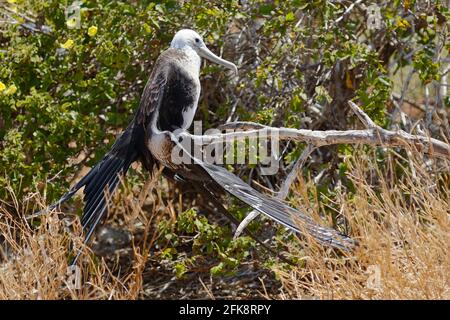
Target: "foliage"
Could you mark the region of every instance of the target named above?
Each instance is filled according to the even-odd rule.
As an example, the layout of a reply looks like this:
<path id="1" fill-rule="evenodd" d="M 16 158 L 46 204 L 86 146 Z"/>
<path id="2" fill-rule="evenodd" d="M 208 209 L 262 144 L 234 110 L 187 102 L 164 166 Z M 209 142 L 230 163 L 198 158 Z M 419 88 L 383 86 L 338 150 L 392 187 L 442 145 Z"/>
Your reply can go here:
<path id="1" fill-rule="evenodd" d="M 45 194 L 48 204 L 61 196 L 83 166 L 91 167 L 108 151 L 116 136 L 130 121 L 155 60 L 167 48 L 174 33 L 181 28 L 193 28 L 201 33 L 210 49 L 238 65 L 240 75 L 236 78 L 217 66 L 205 63 L 201 72 L 202 94 L 196 118 L 202 120 L 204 129 L 217 126 L 227 120 L 248 120 L 270 125 L 311 129 L 349 129 L 360 125 L 347 106 L 347 100 L 357 101 L 373 120 L 383 127 L 399 126 L 408 131 L 414 130 L 419 119 L 430 136 L 450 138 L 447 115 L 450 101 L 449 95 L 440 97 L 449 57 L 448 26 L 450 14 L 445 1 L 376 1 L 381 9 L 382 25 L 379 30 L 369 30 L 366 10 L 359 4 L 350 11 L 352 1 L 298 0 L 206 1 L 125 1 L 81 0 L 80 24 L 72 17 L 67 17 L 65 11 L 73 2 L 54 0 L 18 0 L 0 4 L 0 17 L 7 21 L 0 26 L 0 199 L 18 215 L 29 213 L 37 206 L 28 196 L 36 191 Z M 156 228 L 163 234 L 157 243 L 159 257 L 169 263 L 177 277 L 182 278 L 206 264 L 208 272 L 215 275 L 229 274 L 251 255 L 252 241 L 247 237 L 231 240 L 231 229 L 201 215 L 191 207 L 198 204 L 188 197 L 177 209 L 177 221 L 164 216 Z M 348 232 L 346 221 L 341 215 L 340 195 L 346 194 L 348 202 L 354 207 L 355 195 L 362 191 L 351 177 L 349 163 L 355 156 L 355 147 L 344 145 L 321 148 L 304 169 L 304 175 L 315 182 L 302 194 L 310 203 L 303 205 L 320 216 L 329 218 L 338 229 Z M 297 160 L 305 146 L 290 143 L 283 145 L 280 175 L 261 178 L 256 166 L 235 166 L 231 168 L 239 176 L 273 189 L 278 188 L 293 162 Z M 404 152 L 398 151 L 404 158 L 393 164 L 397 176 L 408 173 L 409 160 Z M 406 106 L 420 110 L 420 116 L 409 113 L 413 120 L 398 118 L 399 110 Z M 389 163 L 391 154 L 377 149 L 376 160 L 379 165 Z M 241 220 L 247 211 L 236 206 L 230 211 Z M 281 231 L 276 235 L 280 242 L 296 242 Z M 369 183 L 379 196 L 383 191 L 376 180 Z M 291 194 L 289 200 L 297 205 L 300 197 Z M 252 230 L 261 231 L 261 224 L 252 224 Z M 357 152 L 371 155 L 371 147 Z M 434 99 L 425 94 L 425 88 L 431 89 Z M 132 172 L 127 179 L 137 180 L 136 172 Z M 15 207 L 19 202 L 24 208 Z M 410 78 L 403 75 L 410 72 Z"/>
<path id="2" fill-rule="evenodd" d="M 250 5 L 241 5 L 236 1 L 212 2 L 207 7 L 200 1 L 142 1 L 136 2 L 82 1 L 80 26 L 64 14 L 69 1 L 15 1 L 12 9 L 35 16 L 36 24 L 51 28 L 51 33 L 33 32 L 16 24 L 5 25 L 0 37 L 1 51 L 0 81 L 4 87 L 0 96 L 0 138 L 2 142 L 1 167 L 19 196 L 34 191 L 39 182 L 53 177 L 62 170 L 60 177 L 66 177 L 79 167 L 69 165 L 69 159 L 84 153 L 86 165 L 92 165 L 103 155 L 120 130 L 126 126 L 136 106 L 152 65 L 159 54 L 168 45 L 173 34 L 182 27 L 190 27 L 205 33 L 206 42 L 218 53 L 224 48 L 227 58 L 235 61 L 243 58 L 238 86 L 228 80 L 219 67 L 209 66 L 203 70 L 203 80 L 211 82 L 205 90 L 209 103 L 202 102 L 201 110 L 215 110 L 219 118 L 213 120 L 208 112 L 198 113 L 206 123 L 218 123 L 221 114 L 228 114 L 234 97 L 239 99 L 238 109 L 241 117 L 267 123 L 280 120 L 287 126 L 318 126 L 303 119 L 313 118 L 309 108 L 312 100 L 325 108 L 336 101 L 331 85 L 325 81 L 314 88 L 309 84 L 322 76 L 312 74 L 308 66 L 318 62 L 331 71 L 338 61 L 347 61 L 345 84 L 372 117 L 381 124 L 387 125 L 385 114 L 392 87 L 387 68 L 387 61 L 376 48 L 378 39 L 373 32 L 359 29 L 365 24 L 365 17 L 358 14 L 351 15 L 341 23 L 335 22 L 343 13 L 343 7 L 326 1 L 255 1 Z M 436 5 L 435 10 L 421 11 L 419 17 L 420 27 L 412 31 L 404 6 L 397 2 L 382 9 L 385 19 L 385 41 L 401 41 L 406 46 L 393 49 L 392 55 L 404 64 L 414 65 L 424 83 L 439 79 L 439 62 L 433 61 L 436 33 L 449 14 L 444 5 Z M 50 186 L 47 194 L 49 201 L 60 195 L 61 186 L 67 185 L 67 179 L 56 179 Z M 19 21 L 28 22 L 18 15 L 12 16 Z M 363 77 L 355 80 L 355 69 Z M 409 53 L 414 53 L 412 59 L 404 60 Z M 417 50 L 415 43 L 423 44 Z M 242 41 L 235 39 L 239 33 Z"/>
<path id="3" fill-rule="evenodd" d="M 171 225 L 167 220 L 159 224 L 162 237 L 160 242 L 163 247 L 162 254 L 163 258 L 175 261 L 174 269 L 178 278 L 182 277 L 185 273 L 195 269 L 207 257 L 212 261 L 218 261 L 210 269 L 211 274 L 216 275 L 222 275 L 235 271 L 241 262 L 250 255 L 249 248 L 254 245 L 254 241 L 247 237 L 241 237 L 232 241 L 230 231 L 228 227 L 221 227 L 215 224 L 211 224 L 204 216 L 199 216 L 194 209 L 189 209 L 178 216 L 176 223 L 176 230 L 172 230 Z M 187 257 L 183 254 L 177 257 L 178 252 L 177 247 L 185 246 L 188 242 L 192 248 L 192 256 Z"/>

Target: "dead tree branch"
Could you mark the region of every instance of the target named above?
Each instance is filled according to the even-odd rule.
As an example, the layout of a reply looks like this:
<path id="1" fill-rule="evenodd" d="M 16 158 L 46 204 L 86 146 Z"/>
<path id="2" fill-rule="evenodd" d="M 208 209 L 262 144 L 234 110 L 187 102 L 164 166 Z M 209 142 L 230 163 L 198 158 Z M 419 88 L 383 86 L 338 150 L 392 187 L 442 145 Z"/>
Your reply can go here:
<path id="1" fill-rule="evenodd" d="M 270 127 L 251 122 L 238 122 L 228 123 L 220 127 L 221 130 L 235 130 L 237 131 L 218 134 L 204 135 L 192 135 L 186 132 L 181 132 L 177 137 L 192 139 L 198 145 L 202 146 L 207 145 L 220 144 L 226 142 L 233 142 L 247 139 L 249 136 L 263 138 L 277 138 L 281 140 L 290 140 L 309 143 L 302 154 L 296 162 L 291 171 L 283 182 L 277 197 L 278 199 L 283 200 L 287 197 L 290 188 L 298 173 L 313 150 L 318 147 L 327 145 L 338 144 L 365 144 L 374 146 L 393 147 L 401 147 L 405 149 L 409 152 L 424 152 L 431 156 L 434 156 L 450 160 L 450 145 L 444 142 L 422 135 L 413 135 L 401 130 L 393 131 L 384 129 L 378 125 L 360 108 L 354 103 L 349 100 L 349 106 L 362 123 L 365 125 L 366 129 L 362 130 L 347 130 L 343 131 L 329 130 L 324 131 L 312 130 Z M 237 238 L 248 225 L 252 221 L 259 215 L 259 211 L 253 210 L 246 217 L 237 228 L 235 232 L 234 238 Z"/>
<path id="2" fill-rule="evenodd" d="M 450 145 L 442 141 L 426 136 L 410 134 L 402 130 L 386 130 L 376 124 L 369 118 L 365 112 L 352 102 L 349 102 L 350 107 L 367 127 L 367 129 L 359 130 L 315 130 L 269 127 L 249 122 L 245 123 L 247 127 L 257 127 L 258 129 L 206 135 L 195 135 L 185 132 L 178 133 L 178 137 L 191 139 L 198 145 L 208 145 L 218 143 L 241 141 L 246 139 L 250 136 L 256 136 L 260 138 L 277 138 L 281 140 L 289 140 L 308 143 L 316 147 L 338 144 L 364 144 L 373 146 L 390 147 L 400 147 L 413 152 L 423 152 L 430 156 L 450 160 Z"/>

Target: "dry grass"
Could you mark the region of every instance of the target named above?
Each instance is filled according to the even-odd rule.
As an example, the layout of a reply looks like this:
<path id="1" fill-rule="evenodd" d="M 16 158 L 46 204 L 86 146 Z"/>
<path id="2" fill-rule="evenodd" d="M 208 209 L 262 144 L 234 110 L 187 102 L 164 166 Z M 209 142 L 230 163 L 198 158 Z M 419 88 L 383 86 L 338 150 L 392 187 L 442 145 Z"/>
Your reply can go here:
<path id="1" fill-rule="evenodd" d="M 450 299 L 449 215 L 450 211 L 449 198 L 449 166 L 426 170 L 421 160 L 410 161 L 410 167 L 404 168 L 404 173 L 396 175 L 394 163 L 399 165 L 399 161 L 392 159 L 382 166 L 371 158 L 361 157 L 353 161 L 349 161 L 349 177 L 356 187 L 354 197 L 350 200 L 347 194 L 341 193 L 335 205 L 348 221 L 352 233 L 359 241 L 360 245 L 354 254 L 344 257 L 338 257 L 330 251 L 311 245 L 300 252 L 291 247 L 292 254 L 300 254 L 304 256 L 304 264 L 289 271 L 275 267 L 275 272 L 280 276 L 283 286 L 281 298 L 292 299 L 316 298 L 323 299 Z M 313 186 L 302 181 L 296 190 L 303 191 Z M 303 193 L 299 192 L 300 199 L 306 199 Z"/>
<path id="2" fill-rule="evenodd" d="M 131 222 L 134 226 L 137 220 L 145 230 L 145 235 L 138 245 L 132 247 L 133 261 L 126 274 L 111 269 L 103 258 L 96 257 L 89 248 L 82 243 L 81 229 L 78 219 L 68 218 L 61 219 L 61 212 L 54 211 L 40 220 L 37 226 L 30 227 L 31 222 L 24 219 L 26 211 L 18 201 L 14 201 L 12 209 L 10 204 L 0 203 L 0 299 L 137 299 L 140 295 L 143 282 L 143 271 L 148 258 L 148 251 L 158 234 L 152 235 L 149 229 L 152 224 L 155 210 L 149 216 L 142 208 L 143 201 L 151 190 L 147 187 L 138 195 L 138 204 L 129 196 L 133 193 L 127 189 L 122 196 L 121 205 L 113 209 L 120 209 L 127 213 L 126 226 L 132 229 Z M 68 254 L 72 245 L 83 252 L 79 266 L 81 286 L 74 285 Z M 7 186 L 13 198 L 15 193 Z"/>
<path id="3" fill-rule="evenodd" d="M 123 295 L 124 289 L 114 277 L 107 283 L 102 275 L 106 273 L 106 266 L 102 264 L 96 265 L 91 261 L 87 267 L 91 272 L 88 288 L 77 290 L 71 289 L 69 283 L 68 264 L 67 260 L 68 244 L 67 234 L 64 229 L 64 223 L 57 218 L 56 213 L 51 214 L 43 219 L 41 226 L 33 230 L 23 221 L 18 221 L 3 208 L 0 226 L 0 231 L 3 237 L 2 252 L 2 260 L 0 276 L 0 299 L 56 299 L 69 298 L 76 299 L 99 298 L 107 298 L 111 295 L 119 298 Z M 118 292 L 119 286 L 122 290 Z"/>
<path id="4" fill-rule="evenodd" d="M 382 165 L 376 163 L 373 157 L 360 157 L 349 162 L 348 178 L 355 184 L 356 191 L 354 195 L 345 194 L 343 190 L 333 205 L 346 220 L 353 236 L 359 240 L 360 246 L 352 255 L 340 256 L 330 250 L 321 248 L 313 243 L 301 249 L 298 243 L 289 245 L 290 253 L 302 258 L 299 266 L 288 270 L 283 265 L 275 265 L 273 269 L 282 283 L 281 294 L 261 294 L 270 298 L 300 299 L 313 297 L 323 299 L 449 299 L 450 278 L 449 237 L 449 168 L 436 165 L 432 168 L 425 169 L 421 160 L 409 161 L 399 161 L 398 155 Z M 12 204 L 0 204 L 0 299 L 135 299 L 143 297 L 145 266 L 149 264 L 149 250 L 157 237 L 154 227 L 161 215 L 175 218 L 180 205 L 173 204 L 168 195 L 160 190 L 151 192 L 149 182 L 137 198 L 132 190 L 121 193 L 114 211 L 122 217 L 123 224 L 119 228 L 126 228 L 134 234 L 134 229 L 139 228 L 144 237 L 132 244 L 132 263 L 127 269 L 116 268 L 112 271 L 111 264 L 91 253 L 88 248 L 80 246 L 81 239 L 78 224 L 74 221 L 69 234 L 66 220 L 60 220 L 55 212 L 44 218 L 38 226 L 31 227 L 23 218 L 24 209 L 18 201 Z M 85 252 L 81 271 L 83 278 L 81 289 L 69 289 L 67 270 L 67 254 L 69 247 L 69 235 Z M 324 211 L 317 201 L 308 201 L 308 191 L 315 190 L 311 181 L 306 182 L 300 177 L 294 191 L 297 195 L 295 205 L 308 206 L 317 214 Z M 395 174 L 400 163 L 410 163 L 401 174 Z M 201 277 L 195 276 L 200 286 L 206 287 Z M 205 289 L 204 298 L 213 297 L 212 293 Z M 168 194 L 170 188 L 164 184 Z"/>

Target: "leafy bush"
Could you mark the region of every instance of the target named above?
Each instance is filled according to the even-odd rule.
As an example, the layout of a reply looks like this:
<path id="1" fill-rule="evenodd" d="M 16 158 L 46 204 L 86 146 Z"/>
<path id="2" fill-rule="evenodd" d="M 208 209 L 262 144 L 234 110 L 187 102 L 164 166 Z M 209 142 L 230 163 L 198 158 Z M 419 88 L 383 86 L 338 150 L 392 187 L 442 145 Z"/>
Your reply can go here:
<path id="1" fill-rule="evenodd" d="M 60 195 L 61 186 L 67 186 L 67 177 L 79 168 L 68 161 L 83 153 L 86 165 L 92 165 L 103 155 L 118 133 L 129 122 L 153 64 L 160 52 L 167 47 L 174 33 L 182 27 L 190 27 L 205 33 L 206 42 L 216 52 L 224 52 L 225 57 L 237 62 L 241 71 L 238 85 L 228 79 L 221 68 L 211 65 L 203 69 L 202 75 L 204 92 L 199 114 L 205 124 L 215 125 L 227 115 L 269 123 L 281 123 L 287 126 L 337 129 L 345 125 L 340 117 L 328 118 L 326 125 L 309 107 L 315 103 L 323 106 L 323 116 L 332 116 L 328 109 L 344 108 L 341 96 L 358 98 L 367 112 L 379 123 L 387 126 L 386 108 L 392 89 L 388 66 L 391 57 L 416 68 L 421 80 L 426 83 L 439 78 L 439 61 L 433 60 L 437 31 L 449 16 L 448 8 L 439 4 L 419 12 L 418 21 L 412 21 L 406 10 L 413 8 L 412 4 L 401 4 L 399 0 L 381 8 L 385 27 L 381 36 L 367 29 L 365 16 L 358 13 L 345 15 L 342 6 L 323 1 L 252 1 L 251 5 L 242 5 L 235 1 L 211 1 L 206 7 L 203 1 L 141 1 L 134 3 L 115 1 L 82 1 L 80 26 L 64 13 L 70 1 L 17 1 L 1 5 L 19 13 L 2 10 L 20 23 L 3 25 L 0 40 L 0 80 L 3 87 L 0 96 L 0 137 L 2 144 L 0 163 L 4 177 L 8 177 L 18 195 L 35 190 L 39 182 L 48 180 L 61 172 L 48 188 L 47 195 L 49 201 Z M 342 78 L 343 88 L 337 88 L 330 78 L 338 63 L 343 71 Z M 34 17 L 36 32 L 20 25 L 28 22 L 27 15 Z M 237 113 L 229 115 L 233 103 L 237 103 Z M 405 46 L 385 48 L 397 41 Z M 207 108 L 216 112 L 213 119 Z M 410 28 L 414 22 L 418 26 L 414 31 Z M 320 64 L 323 70 L 313 71 Z M 314 122 L 304 122 L 310 117 Z M 413 58 L 405 59 L 411 53 Z"/>
<path id="2" fill-rule="evenodd" d="M 351 1 L 300 0 L 280 1 L 255 0 L 251 1 L 123 1 L 85 0 L 81 2 L 80 23 L 64 13 L 73 2 L 52 0 L 18 0 L 0 3 L 0 16 L 6 21 L 0 27 L 0 199 L 18 213 L 20 208 L 10 205 L 37 191 L 46 195 L 46 202 L 52 202 L 64 192 L 83 166 L 90 167 L 105 154 L 118 134 L 130 121 L 155 60 L 168 46 L 175 32 L 182 28 L 192 28 L 200 32 L 211 50 L 238 64 L 239 76 L 235 79 L 218 66 L 206 63 L 201 71 L 202 94 L 196 118 L 202 120 L 204 129 L 216 126 L 227 120 L 247 120 L 278 126 L 312 129 L 349 129 L 359 125 L 347 105 L 347 100 L 355 100 L 378 125 L 388 128 L 399 126 L 408 131 L 416 129 L 416 120 L 420 120 L 431 136 L 449 138 L 448 124 L 449 96 L 441 96 L 441 83 L 446 76 L 450 47 L 447 39 L 450 14 L 445 1 L 406 1 L 378 2 L 381 13 L 381 28 L 376 30 L 368 29 L 368 15 L 362 3 L 353 7 Z M 175 222 L 164 218 L 157 227 L 164 235 L 159 241 L 162 259 L 170 261 L 177 276 L 182 277 L 209 257 L 213 262 L 207 266 L 210 273 L 220 275 L 235 271 L 240 262 L 249 257 L 249 249 L 254 243 L 246 236 L 232 242 L 230 228 L 220 226 L 197 214 L 188 201 Z M 315 181 L 305 192 L 313 211 L 329 214 L 333 223 L 341 227 L 339 196 L 346 193 L 351 204 L 359 189 L 348 175 L 348 163 L 354 156 L 354 146 L 343 145 L 336 147 L 325 147 L 315 154 L 303 173 Z M 231 168 L 238 175 L 276 190 L 302 150 L 304 145 L 289 143 L 283 145 L 284 151 L 280 174 L 272 177 L 261 177 L 255 166 L 235 166 Z M 405 104 L 420 111 L 420 116 L 399 119 L 398 114 Z M 396 173 L 408 172 L 409 161 L 403 151 L 397 152 L 406 158 L 394 163 Z M 379 149 L 376 154 L 378 164 L 390 163 L 391 154 Z M 232 213 L 241 220 L 246 210 L 233 207 Z M 24 201 L 25 210 L 32 211 L 34 206 Z M 357 151 L 373 155 L 369 147 Z M 425 86 L 430 89 L 434 99 L 425 94 Z M 184 253 L 186 242 L 185 237 L 192 250 Z M 299 196 L 291 195 L 290 201 L 296 202 Z M 131 173 L 128 179 L 135 181 L 137 176 Z M 290 240 L 282 234 L 279 241 Z"/>

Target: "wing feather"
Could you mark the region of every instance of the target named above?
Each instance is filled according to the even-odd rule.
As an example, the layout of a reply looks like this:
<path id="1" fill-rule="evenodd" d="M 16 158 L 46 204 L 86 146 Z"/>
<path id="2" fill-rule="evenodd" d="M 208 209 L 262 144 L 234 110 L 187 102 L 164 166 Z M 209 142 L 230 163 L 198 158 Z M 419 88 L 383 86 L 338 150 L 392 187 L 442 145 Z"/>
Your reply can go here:
<path id="1" fill-rule="evenodd" d="M 289 206 L 283 202 L 279 200 L 261 193 L 253 188 L 238 177 L 225 169 L 225 168 L 208 163 L 194 157 L 180 144 L 176 138 L 172 138 L 175 144 L 184 151 L 186 155 L 190 157 L 194 165 L 188 165 L 189 174 L 192 178 L 192 170 L 196 171 L 197 176 L 201 177 L 202 173 L 198 172 L 199 168 L 217 183 L 216 188 L 221 188 L 256 210 L 290 229 L 302 235 L 305 231 L 309 234 L 321 244 L 347 251 L 352 248 L 357 244 L 353 239 L 331 228 L 325 227 L 318 224 L 310 217 Z"/>

